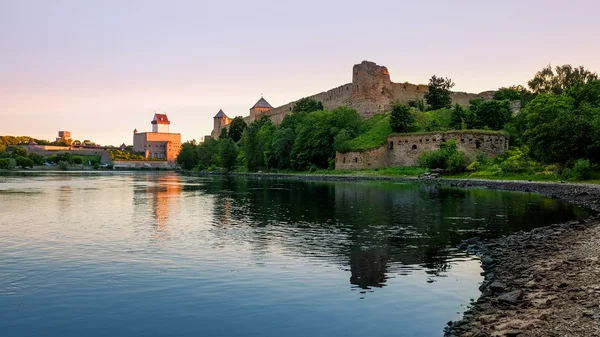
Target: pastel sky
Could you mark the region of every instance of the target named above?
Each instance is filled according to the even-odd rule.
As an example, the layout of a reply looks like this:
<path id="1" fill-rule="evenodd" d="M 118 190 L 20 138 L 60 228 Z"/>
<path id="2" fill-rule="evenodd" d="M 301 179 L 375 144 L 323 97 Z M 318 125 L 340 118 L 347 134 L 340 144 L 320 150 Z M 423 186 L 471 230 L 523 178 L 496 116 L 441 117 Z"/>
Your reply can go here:
<path id="1" fill-rule="evenodd" d="M 245 115 L 262 94 L 274 107 L 350 82 L 352 66 L 366 59 L 387 66 L 394 82 L 426 83 L 432 74 L 453 78 L 458 91 L 478 92 L 516 84 L 524 84 L 544 65 L 569 63 L 600 72 L 600 1 L 594 0 L 414 1 L 365 1 L 343 0 L 264 1 L 102 0 L 0 0 L 0 135 L 23 135 L 52 140 L 59 129 L 71 131 L 74 139 L 88 139 L 107 145 L 132 144 L 132 130 L 149 131 L 153 112 L 167 112 L 171 122 L 171 132 L 181 132 L 183 140 L 200 139 L 212 130 L 212 118 L 221 107 L 230 116 Z"/>

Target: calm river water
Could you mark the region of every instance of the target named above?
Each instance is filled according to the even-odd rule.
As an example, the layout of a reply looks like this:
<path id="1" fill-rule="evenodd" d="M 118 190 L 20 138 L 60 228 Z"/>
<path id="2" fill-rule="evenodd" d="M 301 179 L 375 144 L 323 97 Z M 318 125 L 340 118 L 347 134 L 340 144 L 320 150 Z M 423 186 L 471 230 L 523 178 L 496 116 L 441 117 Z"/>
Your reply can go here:
<path id="1" fill-rule="evenodd" d="M 465 190 L 396 183 L 333 183 L 214 177 L 185 177 L 174 174 L 114 173 L 28 173 L 0 173 L 0 336 L 362 336 L 440 336 L 447 321 L 458 319 L 471 298 L 477 298 L 481 278 L 478 260 L 452 248 L 462 239 L 473 236 L 496 236 L 587 215 L 587 211 L 571 205 L 532 194 L 475 189 Z"/>

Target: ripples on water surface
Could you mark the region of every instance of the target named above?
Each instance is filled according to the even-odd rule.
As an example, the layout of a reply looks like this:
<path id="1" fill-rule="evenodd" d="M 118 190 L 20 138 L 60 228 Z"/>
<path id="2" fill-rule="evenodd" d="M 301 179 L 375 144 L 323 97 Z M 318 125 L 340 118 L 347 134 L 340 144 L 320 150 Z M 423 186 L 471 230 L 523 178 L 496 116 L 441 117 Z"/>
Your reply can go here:
<path id="1" fill-rule="evenodd" d="M 185 177 L 172 174 L 116 173 L 5 173 L 0 176 L 0 336 L 392 336 L 441 336 L 445 322 L 459 318 L 470 298 L 476 298 L 481 277 L 478 260 L 452 249 L 461 239 L 477 235 L 494 236 L 587 215 L 586 211 L 559 201 L 525 193 L 457 189 L 394 183 L 333 183 L 251 179 Z"/>

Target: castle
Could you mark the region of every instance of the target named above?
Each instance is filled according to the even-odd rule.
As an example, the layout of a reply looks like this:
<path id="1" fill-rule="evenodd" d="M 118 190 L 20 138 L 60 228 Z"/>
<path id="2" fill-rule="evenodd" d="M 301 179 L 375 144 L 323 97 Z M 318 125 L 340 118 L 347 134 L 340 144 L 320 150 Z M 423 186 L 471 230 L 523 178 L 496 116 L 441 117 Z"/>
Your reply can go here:
<path id="1" fill-rule="evenodd" d="M 325 109 L 332 110 L 340 106 L 347 106 L 355 109 L 363 118 L 367 118 L 383 111 L 389 110 L 396 101 L 405 104 L 409 102 L 423 99 L 428 89 L 428 85 L 418 85 L 407 83 L 396 83 L 392 82 L 387 68 L 368 61 L 364 61 L 353 66 L 352 83 L 345 84 L 333 89 L 310 96 L 309 98 L 322 102 Z M 250 114 L 243 119 L 248 124 L 259 119 L 264 115 L 270 118 L 275 125 L 279 125 L 285 116 L 291 113 L 296 101 L 274 108 L 262 97 L 250 110 Z M 494 91 L 486 91 L 478 94 L 459 92 L 452 92 L 451 96 L 453 104 L 457 103 L 464 106 L 468 106 L 471 99 L 480 98 L 487 100 L 492 98 Z M 214 122 L 211 137 L 218 138 L 223 128 L 228 128 L 231 120 L 221 109 L 214 117 Z"/>
<path id="2" fill-rule="evenodd" d="M 181 150 L 181 135 L 178 133 L 170 133 L 169 128 L 170 122 L 166 114 L 161 114 L 155 113 L 153 120 L 151 122 L 152 128 L 152 132 L 147 132 L 139 133 L 136 128 L 133 132 L 133 151 L 144 153 L 146 158 L 151 158 L 164 159 L 170 162 L 174 162 Z"/>

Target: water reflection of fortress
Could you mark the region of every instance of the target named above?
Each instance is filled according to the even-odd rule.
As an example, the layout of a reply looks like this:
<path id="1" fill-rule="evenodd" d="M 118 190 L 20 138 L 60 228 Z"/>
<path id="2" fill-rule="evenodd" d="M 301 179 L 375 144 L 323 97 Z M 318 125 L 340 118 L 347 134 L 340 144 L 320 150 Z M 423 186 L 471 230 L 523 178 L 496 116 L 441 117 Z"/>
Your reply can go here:
<path id="1" fill-rule="evenodd" d="M 350 283 L 358 288 L 384 287 L 389 278 L 395 275 L 407 275 L 416 271 L 426 272 L 432 277 L 442 274 L 450 268 L 452 258 L 459 254 L 451 248 L 471 232 L 485 229 L 494 236 L 544 222 L 558 221 L 568 214 L 554 205 L 544 205 L 544 211 L 528 209 L 534 203 L 527 199 L 537 197 L 524 194 L 519 197 L 505 192 L 466 190 L 413 185 L 322 183 L 222 178 L 199 180 L 198 184 L 181 184 L 181 178 L 175 174 L 148 178 L 145 189 L 139 189 L 138 203 L 151 212 L 156 222 L 157 232 L 165 232 L 170 212 L 175 212 L 173 208 L 185 195 L 199 192 L 212 200 L 206 205 L 212 208 L 212 230 L 221 245 L 251 245 L 251 252 L 267 253 L 274 248 L 290 256 L 300 256 L 332 263 L 350 271 Z M 512 208 L 507 217 L 498 217 L 507 208 Z M 470 218 L 460 217 L 468 213 Z"/>

